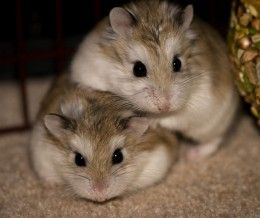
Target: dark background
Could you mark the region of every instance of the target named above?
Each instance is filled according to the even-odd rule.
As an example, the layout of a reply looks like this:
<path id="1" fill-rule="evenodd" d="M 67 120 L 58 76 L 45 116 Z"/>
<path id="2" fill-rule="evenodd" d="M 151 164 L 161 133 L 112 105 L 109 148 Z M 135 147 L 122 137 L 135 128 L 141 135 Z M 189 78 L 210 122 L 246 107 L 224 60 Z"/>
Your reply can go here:
<path id="1" fill-rule="evenodd" d="M 60 5 L 58 10 L 61 12 L 61 17 L 57 13 L 57 9 L 56 0 L 19 0 L 21 6 L 17 6 L 18 1 L 12 0 L 2 2 L 0 9 L 0 24 L 1 28 L 0 41 L 0 79 L 10 79 L 16 76 L 16 71 L 17 60 L 10 60 L 14 58 L 18 59 L 22 52 L 28 53 L 33 52 L 50 51 L 57 47 L 57 25 L 56 27 L 57 15 L 61 20 L 62 26 L 61 28 L 62 50 L 59 55 L 59 68 L 55 67 L 56 56 L 34 58 L 33 60 L 27 59 L 25 65 L 26 76 L 41 76 L 50 74 L 66 68 L 68 62 L 75 49 L 82 38 L 90 29 L 94 27 L 95 23 L 103 17 L 107 15 L 112 7 L 121 5 L 129 1 L 121 0 L 112 0 L 108 1 L 102 0 L 98 1 L 92 0 L 60 0 Z M 224 37 L 228 26 L 231 1 L 227 0 L 178 0 L 177 2 L 184 6 L 191 3 L 194 5 L 196 14 L 216 27 Z M 23 49 L 19 48 L 18 38 L 20 36 L 23 40 Z M 17 22 L 21 22 L 22 28 L 17 28 Z M 17 9 L 21 12 L 20 18 L 17 17 Z M 69 48 L 69 52 L 65 52 L 64 48 Z"/>

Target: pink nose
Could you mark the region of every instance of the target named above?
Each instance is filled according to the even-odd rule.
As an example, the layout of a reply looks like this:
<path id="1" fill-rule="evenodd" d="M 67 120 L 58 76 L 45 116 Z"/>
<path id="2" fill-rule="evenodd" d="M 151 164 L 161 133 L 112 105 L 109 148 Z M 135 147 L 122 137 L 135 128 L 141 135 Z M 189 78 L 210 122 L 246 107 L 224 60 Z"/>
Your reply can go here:
<path id="1" fill-rule="evenodd" d="M 106 183 L 102 181 L 97 181 L 99 182 L 95 182 L 93 185 L 93 189 L 98 192 L 102 192 L 107 188 L 107 184 Z"/>
<path id="2" fill-rule="evenodd" d="M 158 110 L 161 112 L 169 112 L 170 110 L 170 103 L 168 102 L 164 102 L 159 105 L 158 106 Z"/>

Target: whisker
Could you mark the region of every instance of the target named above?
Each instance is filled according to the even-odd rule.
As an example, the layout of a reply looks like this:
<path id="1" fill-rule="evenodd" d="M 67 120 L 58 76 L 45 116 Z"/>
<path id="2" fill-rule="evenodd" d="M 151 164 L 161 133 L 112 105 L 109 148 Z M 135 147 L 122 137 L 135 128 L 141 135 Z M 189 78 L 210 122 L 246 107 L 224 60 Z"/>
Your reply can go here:
<path id="1" fill-rule="evenodd" d="M 65 173 L 68 175 L 72 175 L 78 177 L 83 178 L 89 181 L 91 180 L 89 177 L 82 175 L 74 173 L 69 172 Z"/>
<path id="2" fill-rule="evenodd" d="M 127 171 L 126 170 L 135 166 L 137 165 L 134 164 L 129 164 L 131 165 L 126 165 L 119 168 L 112 172 L 112 175 L 116 175 L 123 171 Z"/>
<path id="3" fill-rule="evenodd" d="M 135 172 L 135 170 L 131 170 L 133 171 L 128 171 L 120 173 L 121 174 L 116 174 L 115 177 L 119 177 L 126 174 L 132 174 L 130 173 Z"/>
<path id="4" fill-rule="evenodd" d="M 82 175 L 76 175 L 75 173 L 75 175 L 80 177 L 83 178 L 88 179 L 86 180 L 90 181 L 90 178 L 87 177 Z"/>

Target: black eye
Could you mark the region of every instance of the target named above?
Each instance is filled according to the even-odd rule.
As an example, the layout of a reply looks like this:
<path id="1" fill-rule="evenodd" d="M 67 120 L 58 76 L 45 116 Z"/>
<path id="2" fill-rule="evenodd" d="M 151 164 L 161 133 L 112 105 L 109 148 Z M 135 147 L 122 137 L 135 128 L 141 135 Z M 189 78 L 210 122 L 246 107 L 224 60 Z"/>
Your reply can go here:
<path id="1" fill-rule="evenodd" d="M 137 61 L 134 66 L 133 71 L 134 75 L 137 77 L 146 77 L 147 75 L 147 71 L 146 67 L 142 62 L 138 61 Z"/>
<path id="2" fill-rule="evenodd" d="M 180 72 L 182 64 L 180 59 L 178 57 L 174 57 L 173 61 L 172 65 L 173 63 L 173 68 L 174 72 Z"/>
<path id="3" fill-rule="evenodd" d="M 121 149 L 116 149 L 113 154 L 112 157 L 112 162 L 113 166 L 114 164 L 118 164 L 122 162 L 123 160 L 123 155 Z"/>
<path id="4" fill-rule="evenodd" d="M 76 165 L 80 167 L 82 167 L 86 166 L 86 162 L 85 159 L 80 153 L 76 152 L 75 153 L 75 160 L 74 160 Z"/>

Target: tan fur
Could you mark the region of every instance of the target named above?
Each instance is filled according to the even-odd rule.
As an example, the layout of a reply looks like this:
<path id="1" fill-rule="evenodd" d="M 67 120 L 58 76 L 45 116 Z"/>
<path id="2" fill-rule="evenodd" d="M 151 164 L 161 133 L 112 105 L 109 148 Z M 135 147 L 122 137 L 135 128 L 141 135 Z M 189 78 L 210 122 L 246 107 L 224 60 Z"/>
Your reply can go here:
<path id="1" fill-rule="evenodd" d="M 219 34 L 208 25 L 196 17 L 189 23 L 192 17 L 191 5 L 184 10 L 169 2 L 156 0 L 148 1 L 140 0 L 122 7 L 133 16 L 133 21 L 128 23 L 121 33 L 113 30 L 110 24 L 109 18 L 105 18 L 85 39 L 76 54 L 72 63 L 72 80 L 86 86 L 90 86 L 96 90 L 110 91 L 128 100 L 141 110 L 152 113 L 156 117 L 159 124 L 166 128 L 178 131 L 200 143 L 210 144 L 210 141 L 223 141 L 218 139 L 223 137 L 232 124 L 238 105 L 238 95 L 233 85 L 231 65 L 228 60 L 226 47 Z M 137 78 L 132 74 L 135 61 L 140 61 L 144 63 L 147 69 L 147 77 Z M 180 73 L 174 73 L 172 67 L 172 60 L 177 54 L 183 65 Z M 114 28 L 120 27 L 120 17 L 114 14 Z"/>
<path id="2" fill-rule="evenodd" d="M 43 106 L 33 131 L 30 149 L 33 165 L 37 173 L 42 179 L 52 183 L 63 183 L 71 187 L 72 191 L 82 197 L 97 201 L 103 201 L 131 191 L 151 185 L 158 181 L 165 176 L 173 161 L 177 159 L 179 150 L 177 141 L 174 135 L 162 128 L 150 129 L 142 135 L 137 134 L 135 126 L 127 127 L 124 123 L 124 119 L 130 119 L 132 115 L 138 116 L 138 114 L 131 105 L 121 98 L 109 93 L 84 89 L 73 83 L 69 82 L 68 75 L 64 75 L 55 83 L 43 102 Z M 45 115 L 51 113 L 59 114 L 66 117 L 74 122 L 69 126 L 65 127 L 62 131 L 57 134 L 50 129 L 51 124 L 45 125 Z M 124 161 L 120 164 L 116 165 L 112 165 L 112 154 L 116 148 L 121 148 L 124 155 Z M 75 153 L 73 152 L 77 152 L 85 157 L 87 166 L 85 167 L 79 167 L 74 163 Z M 96 191 L 101 188 L 104 191 Z M 47 115 L 56 117 L 56 115 Z"/>
<path id="3" fill-rule="evenodd" d="M 148 51 L 149 58 L 154 65 L 149 77 L 153 82 L 165 89 L 173 83 L 175 79 L 170 69 L 165 69 L 164 65 L 170 67 L 168 63 L 168 59 L 162 51 L 166 44 L 168 38 L 183 38 L 178 45 L 180 49 L 178 53 L 182 54 L 189 59 L 186 64 L 198 69 L 203 68 L 207 73 L 211 74 L 212 92 L 222 98 L 226 91 L 230 91 L 230 86 L 233 86 L 231 70 L 231 66 L 228 60 L 227 53 L 227 49 L 218 33 L 207 24 L 199 19 L 197 17 L 191 26 L 192 31 L 196 33 L 196 39 L 194 39 L 195 49 L 191 49 L 191 41 L 183 37 L 178 22 L 174 22 L 171 15 L 176 12 L 169 11 L 169 7 L 165 7 L 162 1 L 156 0 L 150 1 L 138 1 L 125 6 L 125 8 L 133 14 L 137 15 L 138 23 L 133 30 L 131 36 L 126 40 L 114 40 L 107 44 L 105 40 L 101 45 L 100 50 L 101 55 L 105 55 L 107 59 L 111 58 L 116 62 L 122 64 L 120 55 L 124 55 L 130 41 L 139 42 L 138 46 L 144 46 Z M 165 73 L 159 73 L 160 71 Z"/>

